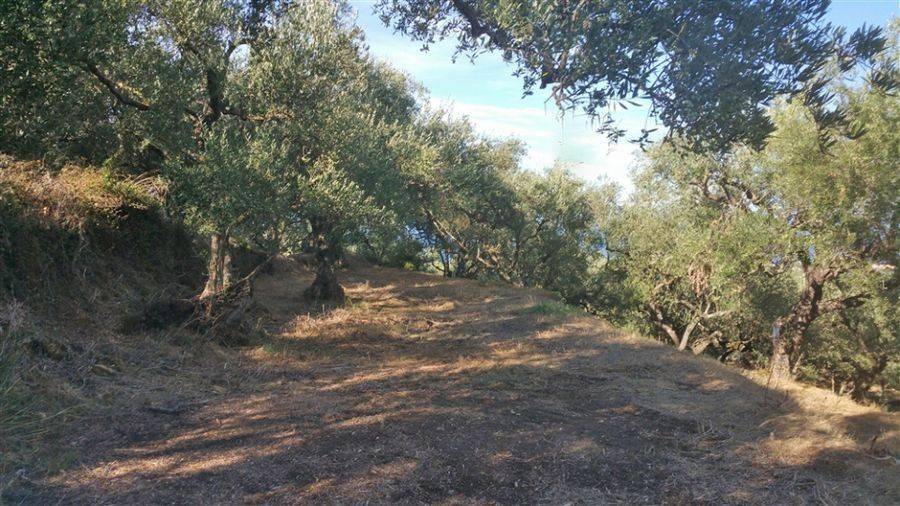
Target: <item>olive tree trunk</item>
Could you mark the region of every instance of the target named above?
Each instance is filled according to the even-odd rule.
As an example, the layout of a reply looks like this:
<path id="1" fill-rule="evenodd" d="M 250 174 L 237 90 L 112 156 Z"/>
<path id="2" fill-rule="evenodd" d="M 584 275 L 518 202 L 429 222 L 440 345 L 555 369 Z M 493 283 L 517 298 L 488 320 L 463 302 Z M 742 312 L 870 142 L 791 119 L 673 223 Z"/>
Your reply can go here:
<path id="1" fill-rule="evenodd" d="M 783 334 L 783 322 L 777 321 L 773 327 L 772 334 L 772 353 L 770 359 L 770 367 L 772 377 L 779 380 L 783 380 L 791 377 L 790 353 L 789 352 L 788 342 L 789 338 Z"/>
<path id="2" fill-rule="evenodd" d="M 214 233 L 210 237 L 210 257 L 208 267 L 208 278 L 200 298 L 204 299 L 220 293 L 229 286 L 231 279 L 231 257 L 228 234 Z"/>
<path id="3" fill-rule="evenodd" d="M 799 298 L 788 314 L 778 318 L 773 326 L 772 337 L 772 355 L 770 359 L 770 364 L 772 377 L 776 379 L 786 379 L 792 377 L 796 364 L 795 356 L 801 347 L 807 331 L 819 314 L 825 283 L 834 278 L 838 274 L 835 270 L 818 267 L 804 266 L 804 288 Z"/>
<path id="4" fill-rule="evenodd" d="M 316 275 L 312 285 L 304 291 L 305 298 L 315 301 L 323 301 L 342 302 L 345 297 L 344 291 L 337 278 L 335 267 L 338 257 L 337 249 L 328 240 L 327 228 L 320 222 L 312 220 L 312 241 L 316 262 Z"/>

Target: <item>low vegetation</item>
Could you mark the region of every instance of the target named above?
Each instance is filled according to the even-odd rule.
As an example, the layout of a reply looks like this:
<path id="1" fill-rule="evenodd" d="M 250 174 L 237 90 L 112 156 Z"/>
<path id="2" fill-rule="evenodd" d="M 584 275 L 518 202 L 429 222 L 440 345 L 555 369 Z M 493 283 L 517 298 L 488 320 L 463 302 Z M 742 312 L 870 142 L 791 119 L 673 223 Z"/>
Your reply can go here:
<path id="1" fill-rule="evenodd" d="M 54 171 L 37 162 L 23 162 L 0 156 L 0 282 L 0 389 L 0 424 L 5 449 L 0 460 L 0 473 L 6 479 L 41 452 L 45 458 L 50 448 L 40 443 L 54 441 L 53 434 L 92 404 L 91 394 L 73 386 L 94 375 L 114 372 L 115 364 L 100 349 L 126 318 L 155 297 L 186 297 L 201 281 L 201 264 L 196 257 L 192 239 L 184 229 L 165 219 L 162 204 L 166 186 L 154 178 L 123 177 L 102 169 L 69 165 Z"/>

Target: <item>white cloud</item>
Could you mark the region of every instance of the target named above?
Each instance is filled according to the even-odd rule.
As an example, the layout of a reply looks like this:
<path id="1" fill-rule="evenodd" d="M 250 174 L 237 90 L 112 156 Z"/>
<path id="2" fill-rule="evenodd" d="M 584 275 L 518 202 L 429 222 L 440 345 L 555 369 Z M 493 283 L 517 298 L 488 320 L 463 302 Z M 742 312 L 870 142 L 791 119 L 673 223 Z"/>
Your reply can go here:
<path id="1" fill-rule="evenodd" d="M 600 179 L 610 180 L 618 184 L 628 193 L 634 188 L 631 178 L 631 170 L 639 155 L 639 150 L 634 146 L 628 143 L 612 144 L 601 138 L 578 158 L 572 157 L 565 157 L 561 158 L 575 174 L 589 181 L 596 181 Z"/>
<path id="2" fill-rule="evenodd" d="M 421 45 L 384 27 L 372 13 L 369 0 L 350 0 L 360 12 L 359 20 L 365 29 L 372 53 L 425 85 L 433 94 L 430 100 L 432 106 L 447 110 L 454 116 L 467 116 L 479 132 L 497 138 L 516 137 L 526 144 L 527 152 L 523 158 L 523 166 L 530 170 L 541 170 L 559 161 L 567 164 L 573 172 L 588 180 L 594 181 L 602 177 L 611 179 L 627 189 L 631 188 L 630 169 L 637 158 L 635 146 L 627 142 L 611 145 L 603 134 L 599 134 L 584 113 L 560 115 L 554 103 L 548 100 L 549 90 L 535 89 L 533 95 L 522 98 L 522 80 L 512 75 L 515 69 L 495 53 L 481 54 L 474 64 L 462 56 L 453 63 L 454 41 L 439 41 L 427 52 L 419 51 Z M 641 128 L 651 128 L 654 122 L 647 120 L 647 106 L 616 111 L 617 127 L 627 130 L 629 138 L 639 135 Z"/>
<path id="3" fill-rule="evenodd" d="M 555 153 L 551 150 L 542 149 L 530 147 L 522 160 L 523 167 L 529 170 L 540 171 L 552 166 L 557 158 Z"/>
<path id="4" fill-rule="evenodd" d="M 554 120 L 551 113 L 532 107 L 506 107 L 491 105 L 469 103 L 437 98 L 432 98 L 431 103 L 434 108 L 446 110 L 453 116 L 462 117 L 468 117 L 481 132 L 492 136 L 505 138 L 510 137 L 518 137 L 527 143 L 539 139 L 552 139 L 556 137 L 556 133 L 552 125 Z"/>
<path id="5" fill-rule="evenodd" d="M 372 55 L 396 68 L 414 75 L 423 71 L 432 72 L 439 71 L 448 73 L 453 71 L 453 64 L 447 59 L 437 57 L 432 53 L 410 48 L 409 44 L 397 43 L 393 41 L 369 41 L 374 47 L 377 43 L 378 50 Z"/>
<path id="6" fill-rule="evenodd" d="M 596 132 L 590 124 L 582 118 L 560 118 L 551 104 L 545 109 L 534 107 L 505 107 L 494 105 L 460 102 L 432 97 L 432 106 L 450 111 L 451 115 L 468 117 L 479 132 L 496 137 L 517 137 L 527 144 L 527 152 L 523 159 L 523 166 L 530 170 L 541 170 L 550 166 L 557 161 L 565 163 L 573 173 L 589 181 L 605 178 L 616 182 L 628 192 L 632 187 L 629 170 L 637 158 L 639 150 L 627 141 L 612 145 L 605 136 Z"/>

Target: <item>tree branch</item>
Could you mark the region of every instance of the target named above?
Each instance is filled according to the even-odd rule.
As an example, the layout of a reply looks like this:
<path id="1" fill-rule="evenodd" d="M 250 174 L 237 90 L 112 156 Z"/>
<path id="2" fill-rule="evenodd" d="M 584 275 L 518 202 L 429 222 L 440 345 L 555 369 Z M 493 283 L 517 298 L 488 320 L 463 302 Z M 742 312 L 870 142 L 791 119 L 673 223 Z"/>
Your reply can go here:
<path id="1" fill-rule="evenodd" d="M 428 221 L 437 234 L 439 234 L 444 242 L 448 242 L 453 244 L 463 253 L 471 257 L 486 268 L 494 270 L 505 282 L 512 283 L 512 278 L 505 272 L 501 268 L 495 258 L 493 263 L 489 262 L 482 257 L 480 251 L 476 251 L 474 256 L 468 247 L 435 219 L 432 213 L 424 204 L 422 208 Z"/>
<path id="2" fill-rule="evenodd" d="M 502 49 L 508 48 L 511 43 L 511 37 L 502 29 L 488 26 L 481 21 L 481 14 L 471 5 L 464 0 L 452 0 L 453 5 L 457 11 L 466 21 L 470 27 L 470 32 L 473 37 L 478 37 L 482 35 L 487 35 L 490 41 Z"/>
<path id="3" fill-rule="evenodd" d="M 837 298 L 824 301 L 819 304 L 819 313 L 822 314 L 861 306 L 870 295 L 866 293 L 861 293 L 842 298 Z"/>
<path id="4" fill-rule="evenodd" d="M 86 69 L 98 79 L 102 85 L 106 87 L 109 92 L 122 104 L 135 108 L 142 111 L 146 111 L 152 108 L 150 104 L 140 99 L 130 97 L 122 90 L 128 86 L 117 82 L 105 74 L 93 63 L 86 63 Z"/>

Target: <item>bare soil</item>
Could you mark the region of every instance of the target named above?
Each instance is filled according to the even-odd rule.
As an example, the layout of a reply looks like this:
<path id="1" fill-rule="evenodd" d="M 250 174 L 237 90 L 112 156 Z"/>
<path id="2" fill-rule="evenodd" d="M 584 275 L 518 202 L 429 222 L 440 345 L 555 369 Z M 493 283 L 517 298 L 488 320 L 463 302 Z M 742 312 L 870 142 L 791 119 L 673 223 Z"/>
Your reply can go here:
<path id="1" fill-rule="evenodd" d="M 56 440 L 47 440 L 62 469 L 47 476 L 21 475 L 4 497 L 10 504 L 523 504 L 773 504 L 900 504 L 900 418 L 815 388 L 793 384 L 771 385 L 764 374 L 736 370 L 615 328 L 593 317 L 550 314 L 533 308 L 550 297 L 542 292 L 361 265 L 339 273 L 349 301 L 340 308 L 311 308 L 303 303 L 302 291 L 312 280 L 312 272 L 281 259 L 271 273 L 258 279 L 255 291 L 268 337 L 248 347 L 229 349 L 176 334 L 109 337 L 110 367 L 89 376 L 82 386 L 98 403 Z"/>

